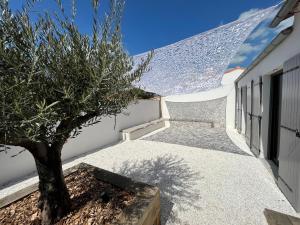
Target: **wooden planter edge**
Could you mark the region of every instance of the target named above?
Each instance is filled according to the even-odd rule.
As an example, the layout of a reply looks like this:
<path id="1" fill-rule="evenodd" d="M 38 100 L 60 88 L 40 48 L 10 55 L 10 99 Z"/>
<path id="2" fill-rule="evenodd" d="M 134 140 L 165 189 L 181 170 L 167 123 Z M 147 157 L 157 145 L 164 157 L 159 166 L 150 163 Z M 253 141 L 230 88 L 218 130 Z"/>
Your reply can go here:
<path id="1" fill-rule="evenodd" d="M 131 179 L 111 172 L 85 163 L 81 163 L 68 169 L 64 170 L 64 176 L 67 176 L 75 172 L 81 168 L 93 169 L 94 174 L 96 178 L 100 180 L 111 184 L 127 191 L 134 193 L 137 199 L 135 204 L 128 207 L 124 210 L 124 216 L 115 224 L 124 225 L 134 224 L 139 225 L 160 225 L 160 197 L 159 188 L 146 184 L 140 182 L 136 182 Z M 0 209 L 20 199 L 25 197 L 34 192 L 38 190 L 38 183 L 34 183 L 36 184 L 31 185 L 1 199 L 0 200 Z"/>
<path id="2" fill-rule="evenodd" d="M 38 189 L 38 182 L 37 182 L 11 194 L 1 199 L 0 200 L 0 209 L 18 200 L 27 196 L 35 191 L 39 190 Z M 79 169 L 84 164 L 79 164 L 65 170 L 64 171 L 64 176 L 67 176 L 73 173 Z"/>

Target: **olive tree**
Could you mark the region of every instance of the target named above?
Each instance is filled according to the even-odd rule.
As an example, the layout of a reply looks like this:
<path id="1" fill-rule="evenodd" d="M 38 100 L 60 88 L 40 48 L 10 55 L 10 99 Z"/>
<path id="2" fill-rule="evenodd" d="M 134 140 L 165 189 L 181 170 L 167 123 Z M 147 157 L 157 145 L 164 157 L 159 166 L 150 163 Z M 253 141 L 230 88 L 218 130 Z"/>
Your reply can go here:
<path id="1" fill-rule="evenodd" d="M 7 0 L 0 0 L 0 143 L 3 149 L 10 145 L 22 147 L 30 152 L 34 158 L 39 178 L 39 187 L 40 197 L 38 205 L 42 212 L 42 224 L 50 224 L 65 215 L 70 208 L 70 197 L 63 176 L 61 156 L 62 149 L 68 138 L 76 137 L 82 128 L 99 122 L 103 116 L 117 115 L 135 99 L 136 94 L 132 84 L 139 79 L 148 67 L 152 53 L 134 67 L 132 59 L 123 47 L 120 27 L 121 23 L 121 17 L 124 4 L 123 0 L 111 0 L 109 10 L 103 20 L 99 14 L 99 4 L 97 0 L 92 1 L 93 9 L 92 35 L 82 34 L 74 21 L 76 10 L 74 1 L 72 1 L 73 8 L 69 14 L 66 13 L 60 1 L 56 2 L 61 10 L 57 12 L 40 13 L 37 19 L 31 20 L 31 10 L 35 3 L 35 0 L 28 0 L 22 10 L 16 11 L 11 10 Z"/>

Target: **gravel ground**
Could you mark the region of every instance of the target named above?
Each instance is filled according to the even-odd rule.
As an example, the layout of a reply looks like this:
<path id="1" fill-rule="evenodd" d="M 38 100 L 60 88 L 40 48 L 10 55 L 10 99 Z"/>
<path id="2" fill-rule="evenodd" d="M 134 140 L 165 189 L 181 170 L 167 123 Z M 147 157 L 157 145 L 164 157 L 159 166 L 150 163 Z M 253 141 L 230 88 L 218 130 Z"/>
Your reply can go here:
<path id="1" fill-rule="evenodd" d="M 159 186 L 161 193 L 161 205 L 162 225 L 180 224 L 201 225 L 268 225 L 262 211 L 266 208 L 293 215 L 297 215 L 291 206 L 276 185 L 272 177 L 262 164 L 260 160 L 240 154 L 231 154 L 221 151 L 214 151 L 192 147 L 152 141 L 137 140 L 122 143 L 98 151 L 82 157 L 68 163 L 63 167 L 67 168 L 77 163 L 84 162 L 131 177 L 136 180 Z M 33 178 L 0 191 L 0 197 L 13 192 L 37 180 Z"/>
<path id="2" fill-rule="evenodd" d="M 196 122 L 176 121 L 170 121 L 171 126 L 170 127 L 160 132 L 144 138 L 146 140 L 162 142 L 176 144 L 206 149 L 222 151 L 232 153 L 244 155 L 249 155 L 249 154 L 237 147 L 226 134 L 226 128 L 207 128 L 202 126 L 201 123 Z"/>

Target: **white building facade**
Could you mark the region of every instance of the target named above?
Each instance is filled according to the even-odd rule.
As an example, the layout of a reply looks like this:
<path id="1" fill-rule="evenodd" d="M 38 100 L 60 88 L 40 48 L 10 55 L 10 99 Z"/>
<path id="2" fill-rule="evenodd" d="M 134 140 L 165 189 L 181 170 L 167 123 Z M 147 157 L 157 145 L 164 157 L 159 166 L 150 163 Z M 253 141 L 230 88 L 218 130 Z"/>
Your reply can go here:
<path id="1" fill-rule="evenodd" d="M 294 15 L 294 25 L 282 31 L 263 52 L 236 81 L 236 97 L 235 126 L 238 131 L 245 136 L 245 140 L 252 151 L 257 157 L 268 159 L 272 163 L 278 167 L 278 185 L 298 213 L 300 209 L 300 102 L 300 0 L 287 0 L 271 23 L 270 27 L 276 27 L 279 23 Z"/>

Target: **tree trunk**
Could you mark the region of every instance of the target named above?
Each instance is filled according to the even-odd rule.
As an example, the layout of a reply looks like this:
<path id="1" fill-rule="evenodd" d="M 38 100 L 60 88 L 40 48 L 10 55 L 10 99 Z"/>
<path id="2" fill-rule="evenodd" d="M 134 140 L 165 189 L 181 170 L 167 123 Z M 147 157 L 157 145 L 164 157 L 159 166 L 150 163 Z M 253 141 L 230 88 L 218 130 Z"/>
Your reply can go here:
<path id="1" fill-rule="evenodd" d="M 39 185 L 40 197 L 39 201 L 38 206 L 41 210 L 42 214 L 42 225 L 49 225 L 54 223 L 65 215 L 69 211 L 70 207 L 70 197 L 65 183 L 63 174 L 60 149 L 55 149 L 47 148 L 47 153 L 45 158 L 44 156 L 42 160 L 35 158 L 36 165 L 39 178 Z"/>

